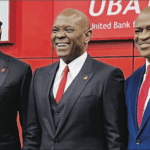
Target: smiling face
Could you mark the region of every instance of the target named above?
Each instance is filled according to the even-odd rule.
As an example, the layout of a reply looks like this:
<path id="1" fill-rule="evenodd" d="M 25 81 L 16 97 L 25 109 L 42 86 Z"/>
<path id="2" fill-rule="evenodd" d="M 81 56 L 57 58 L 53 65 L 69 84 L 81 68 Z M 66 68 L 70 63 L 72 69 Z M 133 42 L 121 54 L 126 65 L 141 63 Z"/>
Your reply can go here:
<path id="1" fill-rule="evenodd" d="M 51 39 L 53 46 L 54 47 L 56 51 L 58 56 L 64 60 L 67 64 L 76 58 L 84 53 L 87 47 L 87 33 L 89 29 L 85 23 L 84 25 L 84 22 L 83 17 L 78 14 L 74 13 L 70 15 L 67 15 L 68 13 L 60 14 L 60 16 L 59 14 L 54 23 L 52 31 Z"/>
<path id="2" fill-rule="evenodd" d="M 146 11 L 142 11 L 139 15 L 136 21 L 135 22 L 135 38 L 134 36 L 135 45 L 137 48 L 141 56 L 147 58 L 150 63 L 150 8 L 148 11 L 146 8 Z"/>

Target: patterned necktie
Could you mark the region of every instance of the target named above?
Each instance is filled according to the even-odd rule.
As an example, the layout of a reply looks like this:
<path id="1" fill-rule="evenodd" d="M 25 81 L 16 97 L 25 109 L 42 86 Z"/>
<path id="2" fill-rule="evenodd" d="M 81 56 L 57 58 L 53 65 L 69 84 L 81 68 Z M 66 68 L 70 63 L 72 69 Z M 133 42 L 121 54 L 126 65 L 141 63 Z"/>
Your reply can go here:
<path id="1" fill-rule="evenodd" d="M 64 70 L 64 73 L 59 85 L 58 90 L 56 96 L 56 103 L 58 104 L 63 95 L 66 83 L 67 77 L 69 70 L 68 65 L 67 65 Z"/>
<path id="2" fill-rule="evenodd" d="M 144 108 L 145 102 L 147 98 L 150 85 L 150 64 L 147 69 L 147 72 L 145 80 L 143 83 L 141 88 L 140 91 L 138 99 L 137 110 L 137 120 L 139 128 L 140 128 L 141 122 L 142 122 L 142 118 L 144 113 Z"/>

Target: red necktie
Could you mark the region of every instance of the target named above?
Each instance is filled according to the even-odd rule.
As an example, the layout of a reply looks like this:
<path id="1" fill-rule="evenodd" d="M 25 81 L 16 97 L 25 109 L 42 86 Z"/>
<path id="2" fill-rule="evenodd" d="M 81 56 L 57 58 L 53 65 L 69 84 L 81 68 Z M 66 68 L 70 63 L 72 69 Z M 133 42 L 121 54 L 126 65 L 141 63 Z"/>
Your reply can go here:
<path id="1" fill-rule="evenodd" d="M 67 65 L 64 70 L 64 73 L 59 85 L 58 90 L 56 96 L 56 103 L 59 103 L 60 100 L 63 95 L 64 91 L 67 78 L 67 75 L 69 70 L 68 65 Z"/>
<path id="2" fill-rule="evenodd" d="M 144 108 L 145 102 L 147 98 L 150 85 L 150 64 L 147 69 L 147 72 L 145 80 L 143 83 L 141 88 L 140 91 L 138 99 L 137 112 L 137 118 L 138 126 L 140 127 L 142 120 Z"/>

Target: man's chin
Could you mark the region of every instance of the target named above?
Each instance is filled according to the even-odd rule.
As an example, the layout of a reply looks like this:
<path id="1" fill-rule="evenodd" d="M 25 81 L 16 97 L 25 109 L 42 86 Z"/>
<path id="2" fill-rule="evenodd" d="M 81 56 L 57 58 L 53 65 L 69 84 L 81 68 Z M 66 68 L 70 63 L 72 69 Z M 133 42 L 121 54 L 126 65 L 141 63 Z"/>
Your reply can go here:
<path id="1" fill-rule="evenodd" d="M 68 55 L 66 53 L 60 52 L 58 53 L 57 51 L 57 56 L 58 54 L 59 58 L 66 58 Z"/>
<path id="2" fill-rule="evenodd" d="M 61 57 L 66 57 L 68 54 L 68 50 L 64 49 L 55 49 L 58 56 Z"/>
<path id="3" fill-rule="evenodd" d="M 146 53 L 140 53 L 140 56 L 146 59 L 150 60 L 150 52 L 148 53 L 144 54 Z"/>
<path id="4" fill-rule="evenodd" d="M 150 48 L 147 48 L 143 49 L 139 48 L 138 50 L 140 54 L 140 56 L 146 58 L 150 58 Z"/>
<path id="5" fill-rule="evenodd" d="M 68 55 L 64 53 L 57 53 L 58 57 L 64 60 L 66 60 L 68 57 Z"/>

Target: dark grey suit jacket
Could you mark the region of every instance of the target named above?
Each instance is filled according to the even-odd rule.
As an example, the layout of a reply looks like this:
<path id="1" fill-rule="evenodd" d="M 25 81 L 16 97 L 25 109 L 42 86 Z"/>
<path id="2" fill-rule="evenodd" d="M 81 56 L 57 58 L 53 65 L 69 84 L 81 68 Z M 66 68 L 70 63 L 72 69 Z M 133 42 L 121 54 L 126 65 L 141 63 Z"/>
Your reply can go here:
<path id="1" fill-rule="evenodd" d="M 51 111 L 51 107 L 49 101 L 49 95 L 50 89 L 53 83 L 59 64 L 60 63 L 56 63 L 36 70 L 32 80 L 29 97 L 29 102 L 27 120 L 27 133 L 24 139 L 24 150 L 38 149 L 47 150 L 77 150 L 81 149 L 88 150 L 126 150 L 126 119 L 125 108 L 124 85 L 124 78 L 121 70 L 108 65 L 97 61 L 88 56 L 81 70 L 77 76 L 74 81 L 73 87 L 67 89 L 62 98 L 62 99 L 67 99 L 65 106 L 61 115 L 61 119 L 58 126 L 56 132 L 55 129 Z M 87 79 L 83 78 L 87 75 Z"/>
<path id="2" fill-rule="evenodd" d="M 7 55 L 0 52 L 0 150 L 12 150 L 21 149 L 16 119 L 17 117 L 17 112 L 19 112 L 20 117 L 20 121 L 22 126 L 23 135 L 26 131 L 26 126 L 25 128 L 26 123 L 27 105 L 28 95 L 31 77 L 32 77 L 32 74 L 30 66 L 12 57 Z"/>

